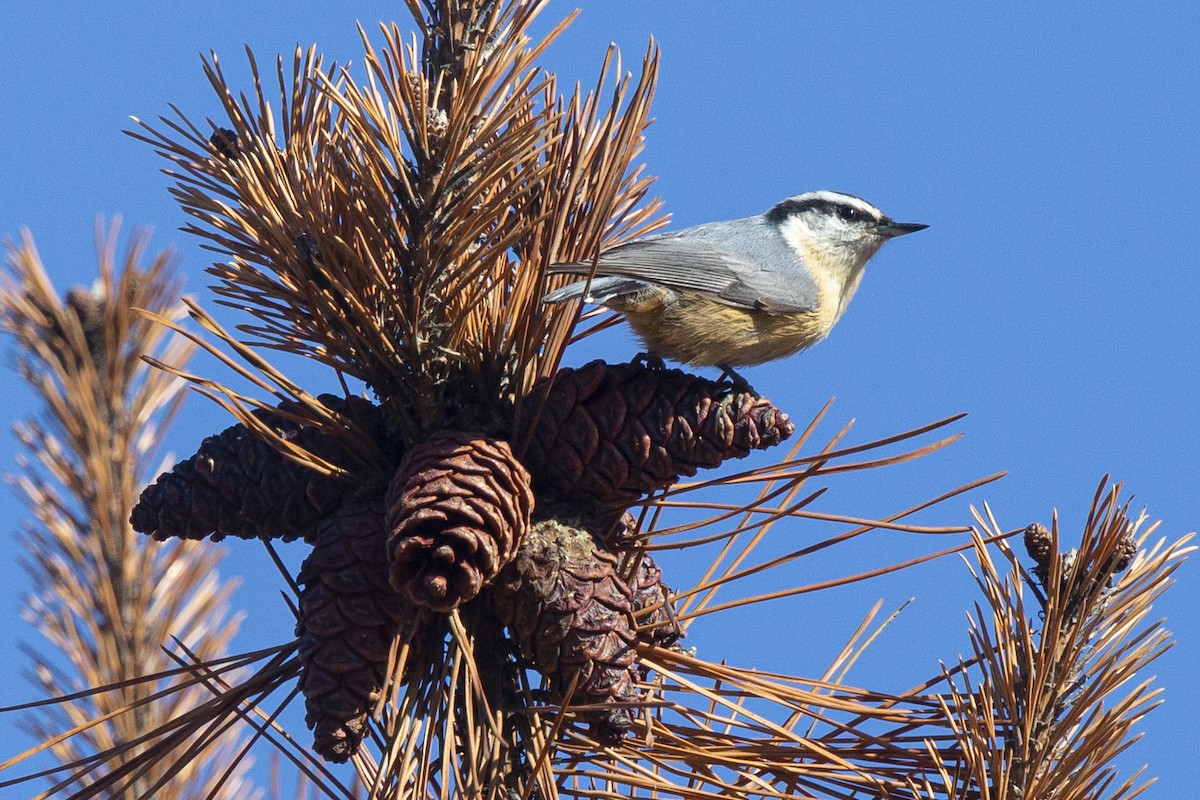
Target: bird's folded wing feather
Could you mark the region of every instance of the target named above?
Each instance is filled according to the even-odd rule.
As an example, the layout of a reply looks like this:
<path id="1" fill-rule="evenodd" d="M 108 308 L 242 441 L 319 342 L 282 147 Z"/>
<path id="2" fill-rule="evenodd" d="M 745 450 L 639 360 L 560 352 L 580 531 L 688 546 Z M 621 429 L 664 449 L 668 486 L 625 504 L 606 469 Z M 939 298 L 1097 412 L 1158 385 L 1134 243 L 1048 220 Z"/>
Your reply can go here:
<path id="1" fill-rule="evenodd" d="M 747 257 L 702 240 L 675 238 L 668 235 L 629 242 L 602 253 L 596 266 L 596 276 L 623 276 L 678 290 L 698 292 L 732 306 L 778 313 L 798 313 L 812 310 L 817 304 L 817 287 L 808 275 L 784 275 L 777 271 L 764 270 Z M 547 272 L 586 275 L 591 272 L 592 263 L 588 261 L 551 265 Z"/>

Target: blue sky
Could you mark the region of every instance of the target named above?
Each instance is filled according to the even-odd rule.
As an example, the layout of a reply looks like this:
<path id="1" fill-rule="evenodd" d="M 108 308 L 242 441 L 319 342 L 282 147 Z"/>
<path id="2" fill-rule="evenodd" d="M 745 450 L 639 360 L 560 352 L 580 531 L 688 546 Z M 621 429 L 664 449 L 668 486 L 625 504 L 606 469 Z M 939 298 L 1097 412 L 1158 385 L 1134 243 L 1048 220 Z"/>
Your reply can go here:
<path id="1" fill-rule="evenodd" d="M 820 187 L 863 195 L 899 220 L 929 223 L 931 229 L 891 244 L 875 259 L 852 305 L 829 340 L 789 360 L 746 371 L 754 386 L 802 421 L 836 395 L 824 433 L 857 419 L 850 441 L 863 442 L 966 410 L 962 441 L 931 458 L 870 477 L 835 482 L 823 510 L 865 516 L 897 510 L 973 478 L 1007 469 L 1008 477 L 924 517 L 931 523 L 970 522 L 968 504 L 987 501 L 1005 527 L 1021 527 L 1058 509 L 1068 538 L 1076 534 L 1100 476 L 1111 472 L 1173 539 L 1200 521 L 1200 427 L 1196 420 L 1200 364 L 1200 276 L 1194 246 L 1200 210 L 1200 92 L 1194 42 L 1200 14 L 1191 3 L 1159 3 L 1152 14 L 1131 4 L 655 3 L 593 2 L 544 60 L 565 82 L 592 82 L 610 40 L 636 67 L 652 34 L 664 52 L 645 160 L 676 226 L 757 213 L 785 196 Z M 359 60 L 354 20 L 405 19 L 403 3 L 246 4 L 212 0 L 206 3 L 16 4 L 0 25 L 3 113 L 0 120 L 0 235 L 30 227 L 59 286 L 92 281 L 94 215 L 116 213 L 157 230 L 152 245 L 177 247 L 190 291 L 204 297 L 206 254 L 176 229 L 184 223 L 151 149 L 121 134 L 131 114 L 151 120 L 174 103 L 198 119 L 216 110 L 199 65 L 198 53 L 217 50 L 231 77 L 244 78 L 243 43 L 263 59 L 315 41 L 330 58 Z M 850 676 L 856 684 L 905 689 L 966 649 L 964 613 L 976 598 L 965 566 L 948 559 L 896 578 L 698 623 L 691 636 L 703 654 L 804 674 L 818 674 L 876 597 L 889 607 L 917 598 Z M 1167 698 L 1124 764 L 1146 763 L 1162 779 L 1155 796 L 1188 796 L 1200 779 L 1192 744 L 1200 735 L 1200 692 L 1193 675 L 1200 656 L 1200 575 L 1188 564 L 1157 608 L 1180 643 L 1154 667 Z M 247 649 L 290 633 L 276 578 L 256 548 L 236 543 L 224 569 L 245 579 L 237 602 L 254 611 L 239 641 Z M 24 663 L 12 643 L 37 639 L 16 617 L 26 581 L 13 569 L 0 590 L 0 664 L 13 671 Z M 228 423 L 212 405 L 196 397 L 171 432 L 171 446 L 181 456 Z M 914 556 L 929 544 L 899 535 L 879 535 L 871 548 L 813 566 L 834 575 L 860 566 L 844 559 Z M 624 330 L 571 352 L 569 361 L 632 356 L 638 347 Z M 8 494 L 0 496 L 0 563 L 13 564 L 20 507 Z M 14 418 L 28 414 L 30 395 L 10 373 L 5 406 Z M 29 697 L 22 680 L 7 680 L 0 689 L 0 705 Z M 0 438 L 0 468 L 14 470 L 14 442 Z M 551 4 L 546 21 L 569 12 L 571 4 Z M 668 556 L 681 576 L 697 566 Z M 824 532 L 797 526 L 799 539 Z"/>

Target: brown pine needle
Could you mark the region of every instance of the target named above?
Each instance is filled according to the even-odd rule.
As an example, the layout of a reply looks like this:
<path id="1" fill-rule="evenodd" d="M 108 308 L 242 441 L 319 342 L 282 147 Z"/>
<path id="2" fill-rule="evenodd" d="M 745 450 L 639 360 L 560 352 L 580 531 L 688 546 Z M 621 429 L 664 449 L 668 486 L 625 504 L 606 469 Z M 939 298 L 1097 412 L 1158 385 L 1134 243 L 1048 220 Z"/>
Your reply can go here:
<path id="1" fill-rule="evenodd" d="M 377 444 L 370 437 L 277 371 L 251 349 L 237 341 L 208 314 L 189 300 L 185 300 L 190 316 L 213 336 L 234 351 L 255 369 L 247 368 L 202 336 L 158 315 L 142 312 L 148 318 L 173 331 L 223 362 L 244 378 L 251 381 L 287 406 L 283 408 L 250 398 L 217 382 L 159 362 L 151 357 L 144 357 L 151 364 L 190 383 L 200 393 L 222 406 L 237 420 L 270 444 L 285 458 L 322 474 L 343 477 L 352 473 L 311 453 L 278 433 L 252 413 L 253 409 L 268 410 L 278 416 L 321 431 L 345 444 L 347 452 L 361 462 L 355 473 L 379 471 L 383 460 Z"/>
<path id="2" fill-rule="evenodd" d="M 310 749 L 296 741 L 287 730 L 275 721 L 274 715 L 269 715 L 255 704 L 239 713 L 239 719 L 254 730 L 254 739 L 263 738 L 271 744 L 314 784 L 320 788 L 328 781 L 339 788 L 344 794 L 348 794 L 325 764 L 317 759 Z M 167 651 L 168 656 L 202 682 L 209 691 L 218 696 L 235 688 L 221 673 L 213 671 L 210 666 L 205 664 L 188 648 L 180 641 L 174 640 L 180 654 Z M 294 646 L 289 644 L 273 650 L 282 651 Z M 247 751 L 253 739 L 245 744 L 243 750 Z M 254 717 L 260 718 L 262 722 L 256 722 Z"/>
<path id="3" fill-rule="evenodd" d="M 736 568 L 747 558 L 778 517 L 771 516 L 757 524 L 747 525 L 745 529 L 759 531 L 743 547 L 741 552 L 718 574 L 718 567 L 731 552 L 736 537 L 730 537 L 720 555 L 705 575 L 691 589 L 676 591 L 676 597 L 684 600 L 678 611 L 681 620 L 704 613 L 712 613 L 705 610 L 718 588 L 726 584 L 785 565 L 802 557 L 850 540 L 879 527 L 874 521 L 869 521 L 847 532 L 826 538 L 814 544 L 753 567 L 740 571 Z M 971 482 L 886 518 L 882 521 L 889 524 L 998 479 L 1001 473 Z M 891 571 L 886 567 L 844 579 L 838 579 L 820 584 L 796 587 L 781 594 L 761 595 L 734 602 L 734 606 L 841 585 Z M 919 564 L 937 557 L 966 549 L 968 545 L 961 545 L 930 556 L 917 558 L 894 566 L 895 570 Z M 706 593 L 692 610 L 688 598 L 697 596 Z M 716 607 L 725 608 L 731 604 Z"/>
<path id="4" fill-rule="evenodd" d="M 937 559 L 971 549 L 972 545 L 967 543 L 874 569 L 829 580 L 757 595 L 721 604 L 698 608 L 694 611 L 679 614 L 681 621 L 738 607 L 847 585 L 924 564 Z M 698 585 L 687 591 L 679 592 L 679 596 L 687 596 L 754 575 L 797 559 L 811 549 L 802 550 L 774 559 L 744 570 L 723 576 L 704 585 Z M 1012 537 L 1017 531 L 997 534 L 984 541 L 988 543 Z"/>
<path id="5" fill-rule="evenodd" d="M 826 468 L 825 463 L 850 455 L 881 448 L 919 436 L 963 418 L 966 414 L 959 414 L 896 435 L 841 450 L 830 449 L 817 455 L 799 458 L 793 457 L 779 463 L 701 482 L 675 484 L 668 495 L 702 489 L 715 485 L 731 485 L 740 483 L 782 480 L 806 476 L 805 472 L 796 473 L 789 471 L 804 465 L 817 465 L 815 474 L 821 474 L 864 470 L 904 463 L 929 454 L 945 447 L 962 437 L 960 433 L 896 456 Z M 849 422 L 833 441 L 838 441 L 849 431 Z"/>

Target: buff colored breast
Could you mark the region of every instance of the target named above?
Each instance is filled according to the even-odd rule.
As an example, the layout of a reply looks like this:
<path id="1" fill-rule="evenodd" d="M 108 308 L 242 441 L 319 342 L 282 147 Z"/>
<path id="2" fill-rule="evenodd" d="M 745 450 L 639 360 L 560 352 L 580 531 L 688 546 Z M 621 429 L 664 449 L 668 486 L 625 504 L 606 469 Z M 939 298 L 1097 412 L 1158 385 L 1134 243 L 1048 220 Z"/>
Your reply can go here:
<path id="1" fill-rule="evenodd" d="M 838 302 L 819 304 L 827 313 L 775 314 L 738 308 L 707 299 L 697 294 L 656 288 L 616 298 L 607 305 L 624 313 L 631 328 L 642 340 L 649 351 L 669 355 L 673 360 L 692 365 L 752 366 L 788 356 L 813 344 L 828 334 L 839 314 Z"/>

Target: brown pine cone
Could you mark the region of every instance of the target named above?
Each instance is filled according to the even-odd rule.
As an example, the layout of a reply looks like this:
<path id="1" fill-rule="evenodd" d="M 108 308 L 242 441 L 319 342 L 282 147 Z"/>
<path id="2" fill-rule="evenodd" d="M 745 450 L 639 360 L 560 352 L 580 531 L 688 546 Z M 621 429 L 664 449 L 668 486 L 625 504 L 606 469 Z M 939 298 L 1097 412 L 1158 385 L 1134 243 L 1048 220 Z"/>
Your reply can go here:
<path id="1" fill-rule="evenodd" d="M 108 333 L 107 310 L 109 302 L 107 297 L 96 294 L 93 290 L 82 287 L 74 287 L 67 292 L 66 304 L 76 314 L 84 334 L 84 340 L 93 363 L 101 375 L 106 375 L 108 351 Z"/>
<path id="2" fill-rule="evenodd" d="M 1044 584 L 1047 580 L 1054 550 L 1054 544 L 1052 534 L 1045 526 L 1038 523 L 1031 523 L 1024 531 L 1024 542 L 1028 555 L 1035 563 L 1034 575 Z"/>
<path id="3" fill-rule="evenodd" d="M 1119 574 L 1127 569 L 1132 563 L 1138 552 L 1137 545 L 1132 533 L 1132 526 L 1126 525 L 1125 529 L 1119 534 L 1111 553 L 1101 566 L 1101 570 L 1109 585 L 1114 584 Z M 1110 535 L 1117 532 L 1111 530 Z"/>
<path id="4" fill-rule="evenodd" d="M 1133 561 L 1137 554 L 1138 550 L 1136 542 L 1131 532 L 1126 531 L 1122 536 L 1114 551 L 1114 561 L 1112 570 L 1112 574 L 1115 575 L 1126 570 Z"/>
<path id="5" fill-rule="evenodd" d="M 350 482 L 326 477 L 285 458 L 240 423 L 204 440 L 195 454 L 163 474 L 144 490 L 129 519 L 133 528 L 161 540 L 171 537 L 218 540 L 230 535 L 248 539 L 261 537 L 311 540 L 319 520 L 339 508 L 345 493 L 355 487 Z M 254 414 L 288 439 L 332 463 L 347 467 L 351 461 L 341 444 L 320 431 L 302 427 L 271 412 L 259 410 Z M 352 419 L 374 442 L 389 442 L 381 410 L 363 398 L 320 395 L 321 403 Z"/>
<path id="6" fill-rule="evenodd" d="M 416 611 L 388 582 L 383 497 L 378 495 L 346 501 L 335 514 L 317 523 L 313 551 L 305 561 L 296 579 L 304 586 L 299 596 L 299 617 L 296 632 L 299 639 L 300 687 L 305 697 L 306 723 L 314 732 L 314 749 L 328 761 L 344 762 L 356 752 L 365 733 L 369 714 L 384 688 L 390 648 L 401 624 Z"/>
<path id="7" fill-rule="evenodd" d="M 640 698 L 634 646 L 636 639 L 632 593 L 628 585 L 617 576 L 617 557 L 605 550 L 597 538 L 585 530 L 565 525 L 556 520 L 544 520 L 533 525 L 516 558 L 496 580 L 491 595 L 496 614 L 506 624 L 523 658 L 548 679 L 550 691 L 561 701 L 574 680 L 573 705 L 609 705 L 613 707 L 585 712 L 596 736 L 607 745 L 617 742 L 632 728 L 631 708 Z"/>
<path id="8" fill-rule="evenodd" d="M 244 147 L 236 131 L 225 128 L 216 128 L 209 139 L 209 145 L 220 156 L 233 160 L 239 158 L 243 153 Z"/>
<path id="9" fill-rule="evenodd" d="M 698 469 L 715 467 L 727 459 L 745 457 L 752 449 L 764 449 L 779 443 L 793 434 L 794 426 L 785 414 L 751 391 L 740 391 L 728 382 L 711 381 L 678 370 L 647 367 L 637 362 L 615 365 L 596 360 L 578 369 L 563 369 L 554 377 L 523 459 L 533 475 L 536 487 L 569 501 L 606 506 L 626 506 L 656 489 L 670 486 L 682 476 L 693 476 Z M 527 441 L 524 432 L 516 440 Z"/>
<path id="10" fill-rule="evenodd" d="M 529 526 L 534 499 L 526 470 L 513 456 L 507 442 L 472 433 L 444 430 L 409 450 L 399 466 L 387 492 L 388 553 L 392 585 L 417 604 L 444 613 L 472 599 L 513 557 Z"/>

